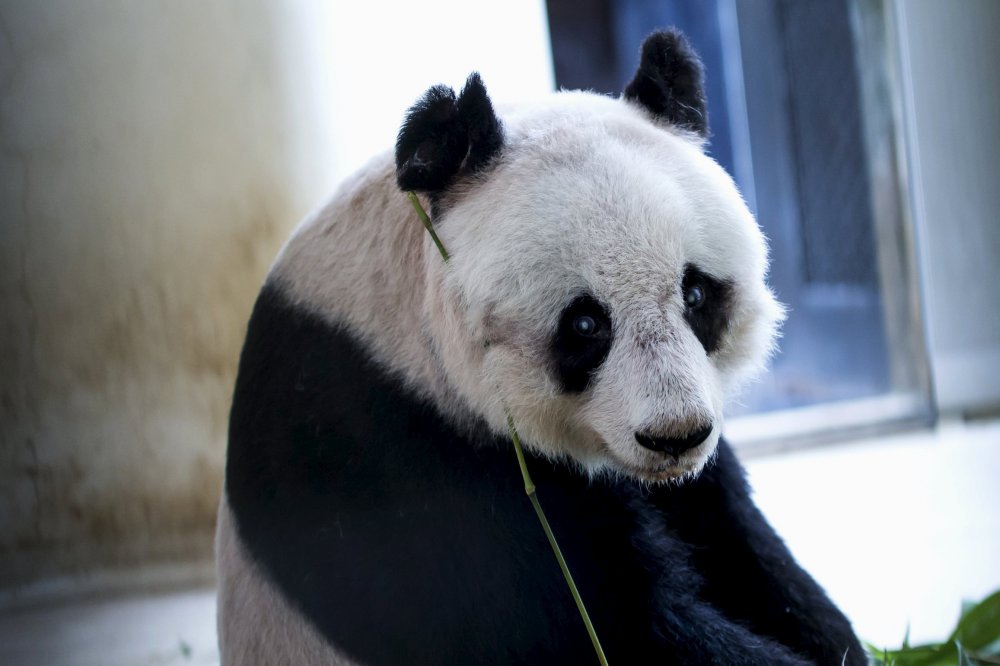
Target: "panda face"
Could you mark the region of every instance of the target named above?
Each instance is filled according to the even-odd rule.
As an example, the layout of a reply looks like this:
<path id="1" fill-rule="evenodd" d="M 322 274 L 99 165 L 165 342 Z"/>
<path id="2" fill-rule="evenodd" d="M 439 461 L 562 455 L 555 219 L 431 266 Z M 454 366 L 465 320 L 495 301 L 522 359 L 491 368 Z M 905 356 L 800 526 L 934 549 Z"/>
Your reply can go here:
<path id="1" fill-rule="evenodd" d="M 675 479 L 698 472 L 714 451 L 722 425 L 724 399 L 766 361 L 782 311 L 765 284 L 766 248 L 762 235 L 728 175 L 704 153 L 694 136 L 652 123 L 643 109 L 626 101 L 582 93 L 560 93 L 543 106 L 504 117 L 505 145 L 487 174 L 460 182 L 436 200 L 437 228 L 452 257 L 446 267 L 437 256 L 426 268 L 436 276 L 430 327 L 450 381 L 473 409 L 499 430 L 505 427 L 504 405 L 509 408 L 525 441 L 541 452 L 571 459 L 591 472 L 612 471 L 651 481 Z"/>
<path id="2" fill-rule="evenodd" d="M 649 481 L 674 480 L 698 472 L 717 447 L 725 398 L 766 362 L 782 312 L 765 283 L 766 246 L 759 229 L 727 174 L 702 151 L 708 122 L 700 61 L 679 32 L 668 30 L 652 34 L 643 45 L 638 70 L 619 100 L 583 92 L 561 92 L 539 103 L 496 115 L 479 75 L 472 74 L 460 96 L 444 86 L 432 87 L 407 115 L 396 144 L 396 179 L 400 189 L 424 192 L 431 200 L 435 224 L 452 258 L 445 266 L 426 238 L 423 269 L 427 280 L 422 323 L 436 371 L 428 385 L 448 387 L 441 411 L 459 417 L 470 412 L 503 433 L 509 410 L 524 440 L 537 451 L 576 462 L 590 472 L 610 471 Z"/>

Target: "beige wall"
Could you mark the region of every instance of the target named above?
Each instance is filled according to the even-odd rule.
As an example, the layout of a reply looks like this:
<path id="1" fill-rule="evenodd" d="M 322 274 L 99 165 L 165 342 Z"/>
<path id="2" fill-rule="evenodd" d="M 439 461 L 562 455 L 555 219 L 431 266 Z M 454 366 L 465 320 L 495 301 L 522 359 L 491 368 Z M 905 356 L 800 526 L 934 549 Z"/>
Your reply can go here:
<path id="1" fill-rule="evenodd" d="M 249 308 L 275 252 L 296 221 L 332 187 L 324 155 L 325 130 L 306 62 L 310 45 L 288 38 L 314 19 L 298 4 L 257 0 L 171 1 L 85 0 L 7 1 L 0 5 L 0 495 L 0 588 L 22 585 L 39 578 L 142 563 L 169 562 L 207 556 L 222 477 L 229 400 Z"/>
<path id="2" fill-rule="evenodd" d="M 552 75 L 543 0 L 514 0 L 481 32 L 482 6 L 460 0 L 342 2 L 338 0 L 3 0 L 0 4 L 0 601 L 63 589 L 51 580 L 84 573 L 87 587 L 104 587 L 109 578 L 93 572 L 135 570 L 134 565 L 208 562 L 216 501 L 221 487 L 229 402 L 248 311 L 272 257 L 295 223 L 332 191 L 337 179 L 392 143 L 404 110 L 429 86 L 442 81 L 458 86 L 472 69 L 481 70 L 498 104 L 552 90 Z M 510 34 L 518 34 L 518 49 L 510 50 Z"/>

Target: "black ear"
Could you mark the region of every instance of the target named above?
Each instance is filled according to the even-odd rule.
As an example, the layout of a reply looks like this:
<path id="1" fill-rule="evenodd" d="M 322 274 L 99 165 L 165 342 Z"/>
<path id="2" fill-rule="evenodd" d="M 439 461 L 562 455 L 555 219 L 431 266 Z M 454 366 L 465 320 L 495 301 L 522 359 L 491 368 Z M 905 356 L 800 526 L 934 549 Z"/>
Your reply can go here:
<path id="1" fill-rule="evenodd" d="M 502 127 L 478 73 L 473 73 L 469 77 L 458 99 L 451 88 L 441 85 L 430 88 L 420 100 L 408 111 L 396 142 L 396 176 L 399 187 L 405 191 L 412 190 L 431 193 L 442 192 L 460 175 L 470 174 L 480 169 L 499 153 L 503 143 Z"/>
<path id="2" fill-rule="evenodd" d="M 699 58 L 680 31 L 672 28 L 653 33 L 643 42 L 639 67 L 634 77 L 624 90 L 623 97 L 642 106 L 664 121 L 707 138 L 708 134 L 707 105 L 704 90 L 703 69 Z"/>

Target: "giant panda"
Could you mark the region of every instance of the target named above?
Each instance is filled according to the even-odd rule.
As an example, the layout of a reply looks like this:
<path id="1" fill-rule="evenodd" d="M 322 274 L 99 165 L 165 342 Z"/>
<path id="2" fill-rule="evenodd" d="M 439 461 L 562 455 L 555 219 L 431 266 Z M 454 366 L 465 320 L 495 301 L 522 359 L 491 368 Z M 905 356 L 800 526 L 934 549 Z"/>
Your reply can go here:
<path id="1" fill-rule="evenodd" d="M 591 641 L 526 495 L 508 431 L 508 412 L 520 433 L 540 499 L 611 664 L 865 664 L 865 656 L 846 618 L 799 566 L 752 502 L 741 466 L 721 435 L 725 399 L 766 361 L 783 314 L 766 283 L 766 242 L 729 176 L 704 152 L 708 131 L 701 64 L 682 35 L 670 29 L 651 35 L 642 47 L 638 69 L 620 99 L 572 90 L 497 113 L 478 74 L 458 94 L 443 85 L 431 88 L 407 113 L 393 153 L 383 154 L 343 184 L 330 202 L 300 225 L 273 264 L 251 315 L 233 399 L 224 492 L 218 522 L 218 629 L 225 664 L 597 664 Z M 404 193 L 417 191 L 450 257 L 445 262 Z"/>

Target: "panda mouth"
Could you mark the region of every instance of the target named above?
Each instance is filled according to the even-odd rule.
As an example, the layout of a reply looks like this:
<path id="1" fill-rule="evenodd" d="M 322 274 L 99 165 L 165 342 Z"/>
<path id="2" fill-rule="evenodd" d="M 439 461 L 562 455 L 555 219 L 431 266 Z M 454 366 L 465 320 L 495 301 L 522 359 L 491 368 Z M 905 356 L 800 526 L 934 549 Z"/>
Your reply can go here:
<path id="1" fill-rule="evenodd" d="M 669 455 L 664 455 L 646 465 L 637 465 L 618 461 L 619 465 L 626 474 L 644 481 L 661 482 L 681 481 L 694 476 L 699 472 L 702 466 L 699 459 L 700 457 L 693 459 L 687 456 L 676 457 Z"/>

